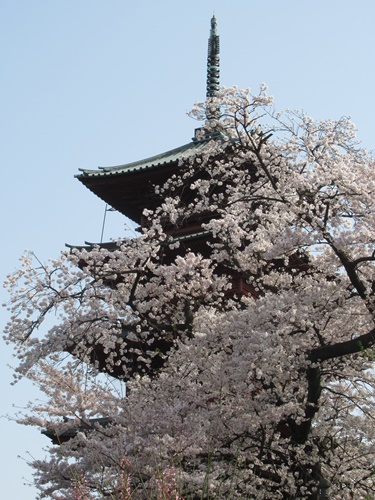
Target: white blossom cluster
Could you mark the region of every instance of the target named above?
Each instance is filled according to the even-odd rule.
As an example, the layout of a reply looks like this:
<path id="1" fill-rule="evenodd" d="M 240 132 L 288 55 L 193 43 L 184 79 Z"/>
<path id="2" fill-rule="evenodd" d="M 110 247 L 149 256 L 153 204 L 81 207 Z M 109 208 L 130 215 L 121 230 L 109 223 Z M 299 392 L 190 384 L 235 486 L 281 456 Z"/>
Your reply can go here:
<path id="1" fill-rule="evenodd" d="M 178 172 L 163 185 L 154 187 L 159 204 L 144 211 L 148 223 L 139 239 L 120 239 L 111 251 L 100 246 L 64 252 L 59 259 L 43 265 L 30 254 L 23 256 L 20 270 L 8 278 L 10 319 L 5 331 L 6 340 L 14 345 L 19 362 L 15 375 L 31 377 L 45 394 L 45 403 L 31 404 L 19 422 L 50 431 L 61 443 L 51 447 L 47 458 L 32 462 L 41 498 L 74 498 L 73 483 L 83 475 L 93 498 L 121 498 L 119 478 L 127 476 L 132 498 L 155 498 L 163 477 L 172 469 L 179 498 L 317 499 L 322 480 L 329 482 L 331 498 L 375 498 L 374 469 L 375 452 L 373 346 L 375 342 L 375 184 L 374 159 L 356 143 L 353 125 L 346 119 L 317 122 L 300 112 L 276 113 L 263 85 L 258 95 L 235 88 L 224 89 L 206 103 L 197 104 L 191 115 L 200 118 L 210 116 L 201 132 L 206 148 L 196 157 L 181 161 Z M 204 233 L 204 250 L 197 252 L 187 239 L 178 238 L 190 224 Z M 96 418 L 106 418 L 104 426 Z"/>

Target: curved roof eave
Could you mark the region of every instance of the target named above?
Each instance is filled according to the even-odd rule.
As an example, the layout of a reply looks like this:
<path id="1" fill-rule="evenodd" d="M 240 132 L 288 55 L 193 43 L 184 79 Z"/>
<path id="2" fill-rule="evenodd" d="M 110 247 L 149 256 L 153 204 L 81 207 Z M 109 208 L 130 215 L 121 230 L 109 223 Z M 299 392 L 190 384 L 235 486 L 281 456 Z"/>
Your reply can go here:
<path id="1" fill-rule="evenodd" d="M 126 164 L 116 166 L 104 167 L 100 167 L 96 170 L 83 169 L 79 169 L 81 173 L 75 176 L 78 178 L 91 177 L 103 177 L 120 175 L 138 171 L 150 169 L 179 161 L 196 155 L 203 151 L 208 141 L 204 140 L 202 141 L 194 141 L 179 147 L 151 157 Z"/>

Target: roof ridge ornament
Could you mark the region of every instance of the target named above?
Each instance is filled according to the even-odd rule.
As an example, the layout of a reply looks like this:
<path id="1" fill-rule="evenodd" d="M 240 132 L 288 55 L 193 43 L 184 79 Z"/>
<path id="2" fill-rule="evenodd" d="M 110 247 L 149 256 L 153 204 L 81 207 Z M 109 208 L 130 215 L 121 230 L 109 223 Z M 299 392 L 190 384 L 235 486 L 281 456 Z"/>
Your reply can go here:
<path id="1" fill-rule="evenodd" d="M 210 36 L 208 42 L 207 72 L 207 89 L 206 94 L 207 98 L 216 96 L 219 90 L 220 86 L 220 59 L 219 55 L 220 49 L 220 42 L 218 33 L 217 28 L 217 20 L 214 14 L 211 20 L 211 25 Z"/>

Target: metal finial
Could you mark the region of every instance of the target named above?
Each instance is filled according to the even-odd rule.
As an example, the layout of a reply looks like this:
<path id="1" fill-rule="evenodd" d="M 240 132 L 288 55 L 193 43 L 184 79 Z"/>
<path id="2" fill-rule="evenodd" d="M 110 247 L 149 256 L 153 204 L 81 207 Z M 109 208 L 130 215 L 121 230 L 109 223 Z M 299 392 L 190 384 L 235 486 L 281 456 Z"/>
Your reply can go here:
<path id="1" fill-rule="evenodd" d="M 217 93 L 220 87 L 220 83 L 219 79 L 220 73 L 220 61 L 219 54 L 220 46 L 219 37 L 217 29 L 217 21 L 215 15 L 211 18 L 211 26 L 210 35 L 208 43 L 207 73 L 207 90 L 206 97 L 214 97 Z"/>

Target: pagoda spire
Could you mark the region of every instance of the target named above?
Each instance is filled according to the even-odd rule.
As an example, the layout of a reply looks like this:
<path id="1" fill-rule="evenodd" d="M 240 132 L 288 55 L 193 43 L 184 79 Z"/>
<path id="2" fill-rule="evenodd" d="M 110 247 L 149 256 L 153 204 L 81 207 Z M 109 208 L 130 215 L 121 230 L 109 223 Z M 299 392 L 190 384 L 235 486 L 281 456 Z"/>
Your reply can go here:
<path id="1" fill-rule="evenodd" d="M 208 42 L 207 72 L 207 88 L 206 97 L 212 97 L 216 96 L 220 86 L 219 75 L 220 77 L 220 60 L 219 56 L 220 44 L 219 37 L 217 29 L 217 20 L 214 14 L 211 20 L 211 25 L 210 36 Z"/>

